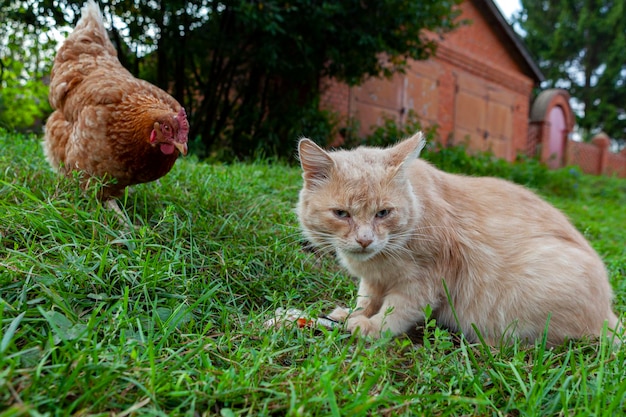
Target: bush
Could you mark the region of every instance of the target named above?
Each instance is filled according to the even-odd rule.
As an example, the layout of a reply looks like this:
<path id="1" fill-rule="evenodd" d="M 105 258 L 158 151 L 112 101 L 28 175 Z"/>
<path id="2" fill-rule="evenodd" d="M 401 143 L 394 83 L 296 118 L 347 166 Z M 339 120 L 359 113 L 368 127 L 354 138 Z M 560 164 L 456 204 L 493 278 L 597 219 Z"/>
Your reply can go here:
<path id="1" fill-rule="evenodd" d="M 551 170 L 537 159 L 528 157 L 524 155 L 519 155 L 514 162 L 509 162 L 488 152 L 469 152 L 464 145 L 445 147 L 438 143 L 431 143 L 423 153 L 422 157 L 444 171 L 476 176 L 490 176 L 502 178 L 542 192 L 567 197 L 574 197 L 578 195 L 581 172 L 577 167 L 570 167 L 557 170 Z"/>
<path id="2" fill-rule="evenodd" d="M 408 111 L 406 123 L 398 123 L 395 119 L 388 117 L 384 117 L 384 121 L 382 126 L 373 126 L 373 132 L 365 137 L 359 137 L 357 133 L 358 131 L 358 121 L 352 119 L 350 122 L 350 128 L 345 136 L 344 147 L 351 148 L 362 145 L 386 147 L 391 145 L 404 138 L 412 136 L 416 132 L 421 130 L 424 134 L 427 142 L 432 142 L 436 135 L 436 126 L 424 128 L 418 119 L 418 115 L 413 110 Z"/>
<path id="3" fill-rule="evenodd" d="M 578 195 L 581 172 L 578 167 L 569 167 L 556 170 L 551 170 L 535 158 L 530 158 L 524 155 L 519 155 L 514 162 L 509 162 L 494 155 L 490 152 L 469 152 L 465 145 L 459 145 L 448 147 L 436 141 L 437 133 L 437 126 L 424 129 L 418 119 L 416 114 L 412 110 L 407 114 L 407 123 L 401 124 L 391 118 L 386 118 L 383 125 L 375 128 L 373 133 L 361 139 L 354 135 L 346 138 L 345 147 L 353 147 L 361 145 L 376 146 L 390 146 L 422 129 L 428 144 L 422 153 L 421 157 L 446 172 L 477 176 L 490 176 L 502 178 L 546 193 L 573 197 Z"/>

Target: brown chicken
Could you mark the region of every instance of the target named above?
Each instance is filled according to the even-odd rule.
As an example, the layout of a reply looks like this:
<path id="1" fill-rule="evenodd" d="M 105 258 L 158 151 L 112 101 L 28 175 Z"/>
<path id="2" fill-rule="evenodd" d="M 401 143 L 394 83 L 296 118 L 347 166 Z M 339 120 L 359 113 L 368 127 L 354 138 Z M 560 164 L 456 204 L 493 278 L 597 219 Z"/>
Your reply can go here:
<path id="1" fill-rule="evenodd" d="M 99 8 L 94 1 L 90 0 L 82 7 L 82 15 L 75 29 L 64 42 L 56 56 L 51 75 L 49 101 L 54 111 L 46 122 L 44 144 L 45 154 L 52 167 L 67 174 L 74 170 L 82 172 L 82 187 L 86 186 L 92 177 L 102 178 L 105 182 L 100 197 L 112 208 L 119 210 L 113 198 L 119 197 L 127 186 L 156 180 L 170 171 L 180 153 L 186 155 L 189 126 L 184 108 L 166 92 L 147 82 L 133 77 L 118 61 L 116 51 L 108 37 Z"/>

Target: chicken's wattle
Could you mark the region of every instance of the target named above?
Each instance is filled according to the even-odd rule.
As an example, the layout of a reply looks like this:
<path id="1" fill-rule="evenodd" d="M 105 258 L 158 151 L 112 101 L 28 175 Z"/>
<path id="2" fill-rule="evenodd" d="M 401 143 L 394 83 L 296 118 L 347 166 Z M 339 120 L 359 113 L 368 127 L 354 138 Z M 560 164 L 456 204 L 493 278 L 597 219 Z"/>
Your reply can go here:
<path id="1" fill-rule="evenodd" d="M 167 143 L 161 143 L 160 145 L 160 149 L 163 154 L 168 155 L 172 154 L 174 152 L 175 148 L 175 146 L 171 144 Z"/>

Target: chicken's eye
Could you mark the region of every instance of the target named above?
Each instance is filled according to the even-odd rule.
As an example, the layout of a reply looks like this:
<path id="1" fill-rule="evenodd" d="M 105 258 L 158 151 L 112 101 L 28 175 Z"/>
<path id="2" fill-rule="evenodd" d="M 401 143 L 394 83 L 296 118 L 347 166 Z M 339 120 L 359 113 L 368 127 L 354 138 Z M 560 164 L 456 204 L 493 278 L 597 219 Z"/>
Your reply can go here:
<path id="1" fill-rule="evenodd" d="M 350 216 L 350 215 L 347 211 L 338 209 L 332 211 L 337 218 L 343 219 L 351 217 Z"/>
<path id="2" fill-rule="evenodd" d="M 164 129 L 165 131 L 169 131 L 170 130 L 170 126 L 168 125 L 164 125 Z"/>

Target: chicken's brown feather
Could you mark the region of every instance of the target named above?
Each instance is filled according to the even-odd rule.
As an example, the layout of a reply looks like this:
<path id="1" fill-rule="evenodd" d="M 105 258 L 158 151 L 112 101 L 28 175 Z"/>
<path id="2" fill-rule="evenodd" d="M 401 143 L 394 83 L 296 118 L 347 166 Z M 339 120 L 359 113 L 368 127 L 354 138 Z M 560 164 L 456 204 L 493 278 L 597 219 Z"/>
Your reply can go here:
<path id="1" fill-rule="evenodd" d="M 181 105 L 163 90 L 145 81 L 133 77 L 118 61 L 115 50 L 106 33 L 98 7 L 90 0 L 82 8 L 82 16 L 75 29 L 65 41 L 57 53 L 51 75 L 49 100 L 55 110 L 46 123 L 44 147 L 47 159 L 54 168 L 64 167 L 62 173 L 78 170 L 84 173 L 86 183 L 90 177 L 98 177 L 114 181 L 103 190 L 102 198 L 119 196 L 126 186 L 156 180 L 170 171 L 178 156 L 178 149 L 166 155 L 158 143 L 151 143 L 151 133 L 155 127 L 167 123 L 180 126 Z M 184 144 L 186 153 L 186 130 L 182 141 L 177 137 L 178 145 Z M 186 117 L 182 111 L 185 127 Z"/>

